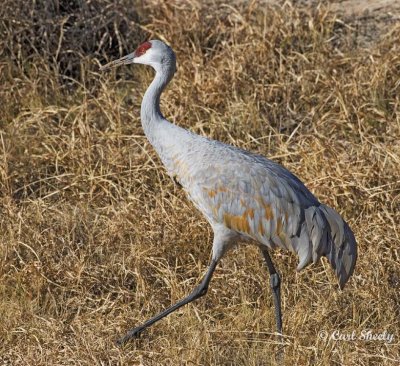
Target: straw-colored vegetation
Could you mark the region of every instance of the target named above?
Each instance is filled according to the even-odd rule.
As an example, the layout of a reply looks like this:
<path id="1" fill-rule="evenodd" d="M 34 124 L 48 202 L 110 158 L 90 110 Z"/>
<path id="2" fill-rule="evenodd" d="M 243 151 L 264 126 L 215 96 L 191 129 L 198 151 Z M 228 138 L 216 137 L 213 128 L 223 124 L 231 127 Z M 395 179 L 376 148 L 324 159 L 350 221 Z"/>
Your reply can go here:
<path id="1" fill-rule="evenodd" d="M 273 365 L 278 349 L 269 277 L 257 248 L 243 245 L 229 253 L 219 265 L 207 296 L 173 314 L 145 332 L 140 339 L 121 348 L 114 346 L 115 338 L 190 292 L 203 274 L 209 261 L 212 237 L 209 226 L 167 174 L 142 132 L 139 117 L 140 99 L 152 77 L 152 71 L 142 66 L 125 67 L 100 75 L 98 65 L 132 51 L 140 41 L 151 38 L 163 38 L 177 51 L 178 73 L 161 100 L 165 117 L 195 132 L 257 152 L 282 163 L 301 178 L 320 200 L 336 208 L 348 220 L 359 242 L 359 257 L 355 272 L 344 291 L 339 291 L 335 277 L 325 260 L 296 274 L 297 257 L 289 253 L 276 252 L 272 255 L 282 276 L 285 345 L 282 363 L 289 365 L 399 365 L 400 333 L 400 176 L 400 67 L 399 24 L 387 17 L 383 31 L 378 27 L 363 28 L 320 5 L 301 8 L 292 4 L 267 5 L 258 1 L 235 5 L 211 1 L 170 2 L 117 0 L 69 1 L 27 1 L 4 0 L 0 8 L 0 243 L 0 365 Z M 393 333 L 394 341 L 338 340 L 319 338 L 320 331 L 360 335 L 363 330 Z"/>

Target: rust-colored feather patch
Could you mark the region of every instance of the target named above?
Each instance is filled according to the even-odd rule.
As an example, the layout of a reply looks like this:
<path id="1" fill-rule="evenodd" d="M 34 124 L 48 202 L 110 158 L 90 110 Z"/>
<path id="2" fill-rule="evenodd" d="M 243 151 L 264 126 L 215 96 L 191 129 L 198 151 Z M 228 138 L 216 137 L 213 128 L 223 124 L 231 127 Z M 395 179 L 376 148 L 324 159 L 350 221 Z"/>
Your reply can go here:
<path id="1" fill-rule="evenodd" d="M 247 217 L 232 215 L 227 213 L 226 212 L 223 216 L 223 220 L 225 225 L 230 229 L 246 233 L 250 233 L 250 226 Z"/>
<path id="2" fill-rule="evenodd" d="M 210 198 L 214 198 L 218 193 L 222 192 L 226 192 L 228 190 L 225 187 L 221 186 L 222 187 L 218 187 L 215 189 L 208 190 L 207 193 Z"/>
<path id="3" fill-rule="evenodd" d="M 272 205 L 266 204 L 264 202 L 263 206 L 265 211 L 265 218 L 268 220 L 272 220 L 274 217 L 273 212 L 271 206 Z"/>

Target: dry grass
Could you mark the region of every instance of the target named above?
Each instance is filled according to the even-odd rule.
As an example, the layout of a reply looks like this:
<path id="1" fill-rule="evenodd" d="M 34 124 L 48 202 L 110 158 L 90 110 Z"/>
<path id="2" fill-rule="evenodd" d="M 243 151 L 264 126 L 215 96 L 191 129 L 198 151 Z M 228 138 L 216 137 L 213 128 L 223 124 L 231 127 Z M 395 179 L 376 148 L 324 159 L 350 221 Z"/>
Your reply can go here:
<path id="1" fill-rule="evenodd" d="M 289 5 L 275 6 L 254 2 L 244 5 L 225 5 L 220 2 L 146 2 L 134 7 L 130 1 L 94 0 L 83 5 L 80 1 L 28 2 L 4 0 L 0 12 L 0 185 L 1 189 L 0 304 L 0 363 L 6 365 L 267 365 L 275 362 L 277 343 L 269 279 L 257 249 L 247 245 L 230 252 L 219 266 L 207 296 L 168 317 L 147 331 L 140 340 L 118 349 L 113 342 L 115 338 L 190 292 L 201 277 L 209 261 L 212 234 L 206 222 L 166 174 L 150 145 L 144 137 L 139 120 L 140 99 L 153 74 L 144 67 L 126 67 L 109 74 L 98 74 L 99 64 L 132 50 L 145 38 L 164 38 L 175 48 L 178 59 L 178 74 L 161 101 L 165 116 L 196 132 L 272 157 L 297 174 L 320 199 L 336 208 L 347 218 L 358 239 L 360 252 L 356 270 L 346 289 L 341 293 L 326 261 L 296 274 L 297 258 L 288 253 L 274 252 L 275 263 L 282 274 L 285 345 L 283 365 L 397 365 L 400 361 L 400 255 L 399 251 L 400 195 L 399 24 L 393 24 L 367 48 L 358 45 L 353 29 L 323 6 L 304 8 Z M 392 345 L 381 341 L 339 341 L 319 339 L 320 329 L 330 333 L 337 329 L 344 333 L 368 329 L 395 333 Z"/>

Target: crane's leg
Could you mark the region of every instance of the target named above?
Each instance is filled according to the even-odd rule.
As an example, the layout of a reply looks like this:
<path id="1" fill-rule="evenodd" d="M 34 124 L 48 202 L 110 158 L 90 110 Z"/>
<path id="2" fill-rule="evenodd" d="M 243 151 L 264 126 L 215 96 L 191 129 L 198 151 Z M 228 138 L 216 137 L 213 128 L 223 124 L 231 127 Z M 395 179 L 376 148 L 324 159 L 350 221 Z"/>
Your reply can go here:
<path id="1" fill-rule="evenodd" d="M 213 258 L 208 269 L 200 284 L 194 289 L 192 293 L 174 305 L 166 309 L 157 315 L 147 321 L 141 325 L 133 329 L 128 331 L 126 335 L 117 341 L 118 346 L 123 344 L 130 339 L 138 337 L 143 330 L 150 326 L 184 305 L 189 303 L 206 294 L 208 289 L 209 284 L 215 269 L 218 261 Z"/>
<path id="2" fill-rule="evenodd" d="M 267 249 L 263 247 L 261 251 L 264 257 L 270 276 L 270 283 L 273 294 L 275 310 L 275 315 L 278 333 L 282 334 L 282 316 L 281 309 L 280 286 L 280 278 L 273 264 Z"/>

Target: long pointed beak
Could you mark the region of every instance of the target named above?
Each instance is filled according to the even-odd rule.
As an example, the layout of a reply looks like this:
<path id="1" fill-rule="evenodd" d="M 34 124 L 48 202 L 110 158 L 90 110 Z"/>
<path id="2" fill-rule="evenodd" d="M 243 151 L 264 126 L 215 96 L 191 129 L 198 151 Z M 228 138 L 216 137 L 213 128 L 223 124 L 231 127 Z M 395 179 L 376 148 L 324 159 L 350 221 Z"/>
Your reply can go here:
<path id="1" fill-rule="evenodd" d="M 120 66 L 120 65 L 124 65 L 133 63 L 135 58 L 134 53 L 131 53 L 121 58 L 110 62 L 105 65 L 100 67 L 100 71 L 102 71 Z"/>

